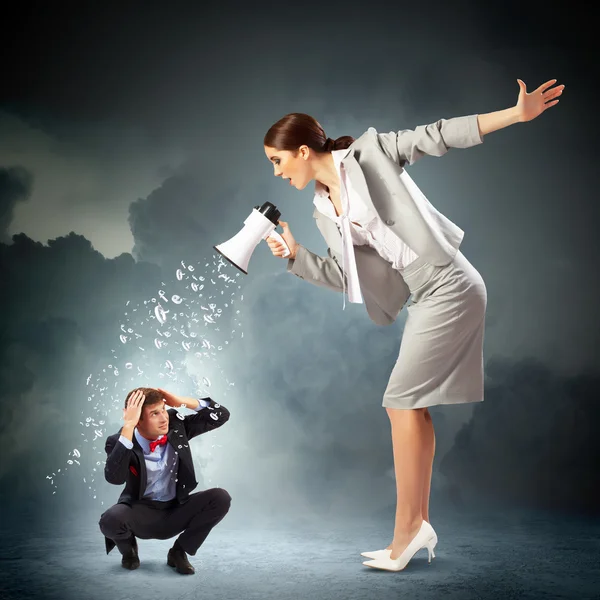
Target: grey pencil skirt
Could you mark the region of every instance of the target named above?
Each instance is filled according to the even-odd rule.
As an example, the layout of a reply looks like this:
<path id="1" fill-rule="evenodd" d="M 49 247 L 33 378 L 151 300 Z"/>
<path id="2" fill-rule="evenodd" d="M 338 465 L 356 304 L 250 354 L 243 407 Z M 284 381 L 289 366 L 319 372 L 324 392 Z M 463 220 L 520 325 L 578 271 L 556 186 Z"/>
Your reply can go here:
<path id="1" fill-rule="evenodd" d="M 483 348 L 487 290 L 481 275 L 469 262 L 459 250 L 453 262 L 443 267 L 436 267 L 419 258 L 400 271 L 412 294 L 412 302 L 407 308 L 408 314 L 403 334 L 398 358 L 392 371 L 383 399 L 383 407 L 402 409 L 417 409 L 436 405 L 478 402 L 483 401 Z"/>

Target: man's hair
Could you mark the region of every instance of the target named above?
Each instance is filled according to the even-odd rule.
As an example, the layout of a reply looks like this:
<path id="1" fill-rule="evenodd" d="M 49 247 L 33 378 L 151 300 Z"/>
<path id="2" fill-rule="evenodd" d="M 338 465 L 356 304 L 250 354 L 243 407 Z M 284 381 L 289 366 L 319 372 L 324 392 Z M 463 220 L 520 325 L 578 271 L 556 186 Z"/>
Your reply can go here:
<path id="1" fill-rule="evenodd" d="M 131 395 L 138 390 L 141 390 L 144 394 L 145 398 L 142 407 L 142 411 L 140 417 L 142 421 L 144 412 L 143 409 L 146 406 L 150 406 L 158 403 L 163 401 L 163 397 L 161 393 L 157 390 L 153 388 L 144 387 L 140 387 L 132 390 L 127 394 L 124 405 L 126 409 L 127 403 Z"/>

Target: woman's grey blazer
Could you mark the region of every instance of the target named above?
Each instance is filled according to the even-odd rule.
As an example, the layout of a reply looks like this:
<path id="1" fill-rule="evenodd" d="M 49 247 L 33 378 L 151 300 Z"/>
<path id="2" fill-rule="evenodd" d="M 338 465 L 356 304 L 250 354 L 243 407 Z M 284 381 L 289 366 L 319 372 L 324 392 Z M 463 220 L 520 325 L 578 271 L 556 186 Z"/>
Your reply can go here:
<path id="1" fill-rule="evenodd" d="M 478 127 L 477 114 L 440 121 L 410 130 L 378 134 L 372 127 L 352 143 L 342 160 L 342 164 L 355 189 L 374 209 L 386 225 L 422 259 L 435 266 L 444 266 L 452 261 L 463 239 L 464 232 L 432 206 L 404 171 L 405 163 L 411 165 L 425 155 L 442 156 L 451 148 L 467 148 L 484 142 Z M 369 316 L 377 325 L 388 325 L 393 323 L 410 296 L 410 292 L 399 271 L 367 245 L 354 247 L 361 290 Z M 343 284 L 341 233 L 333 221 L 315 209 L 313 216 L 317 225 L 328 245 L 328 258 L 320 257 L 300 245 L 295 259 L 288 260 L 287 270 L 297 276 L 316 285 L 342 292 Z"/>

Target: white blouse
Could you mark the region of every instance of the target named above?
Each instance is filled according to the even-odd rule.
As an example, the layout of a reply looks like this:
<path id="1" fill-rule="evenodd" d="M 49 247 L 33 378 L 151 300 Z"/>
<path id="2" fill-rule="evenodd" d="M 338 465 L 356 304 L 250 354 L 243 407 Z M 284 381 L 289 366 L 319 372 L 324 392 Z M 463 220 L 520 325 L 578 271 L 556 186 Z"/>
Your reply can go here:
<path id="1" fill-rule="evenodd" d="M 368 245 L 375 250 L 396 269 L 400 270 L 406 267 L 418 257 L 382 220 L 377 214 L 354 189 L 341 164 L 341 159 L 348 152 L 344 150 L 331 151 L 340 180 L 340 193 L 342 205 L 342 214 L 337 216 L 333 204 L 325 187 L 317 181 L 315 188 L 314 204 L 317 209 L 337 224 L 342 232 L 343 264 L 343 268 L 348 280 L 348 293 L 350 302 L 362 303 L 353 247 L 355 245 Z"/>

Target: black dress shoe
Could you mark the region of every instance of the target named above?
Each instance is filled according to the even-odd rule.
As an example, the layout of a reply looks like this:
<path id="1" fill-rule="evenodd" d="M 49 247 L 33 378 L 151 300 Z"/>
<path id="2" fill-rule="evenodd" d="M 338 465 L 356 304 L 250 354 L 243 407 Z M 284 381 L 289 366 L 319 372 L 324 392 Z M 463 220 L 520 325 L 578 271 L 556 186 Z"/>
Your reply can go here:
<path id="1" fill-rule="evenodd" d="M 118 549 L 122 552 L 122 559 L 121 563 L 124 568 L 131 570 L 135 570 L 140 566 L 140 562 L 138 552 L 137 539 L 133 535 L 131 539 L 126 547 L 124 549 L 122 546 Z"/>
<path id="2" fill-rule="evenodd" d="M 136 570 L 140 565 L 140 561 L 136 549 L 132 548 L 130 552 L 128 552 L 122 556 L 122 560 L 121 563 L 124 568 L 131 570 Z"/>
<path id="3" fill-rule="evenodd" d="M 167 558 L 167 564 L 171 567 L 175 567 L 178 573 L 183 574 L 194 574 L 195 570 L 193 566 L 189 563 L 186 553 L 182 550 L 174 547 L 169 550 Z"/>

